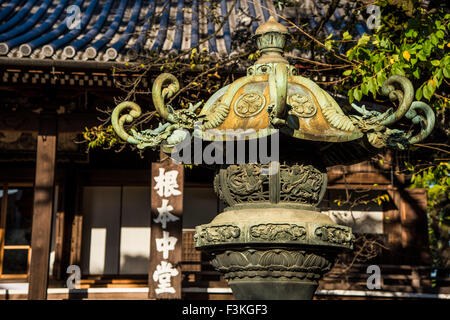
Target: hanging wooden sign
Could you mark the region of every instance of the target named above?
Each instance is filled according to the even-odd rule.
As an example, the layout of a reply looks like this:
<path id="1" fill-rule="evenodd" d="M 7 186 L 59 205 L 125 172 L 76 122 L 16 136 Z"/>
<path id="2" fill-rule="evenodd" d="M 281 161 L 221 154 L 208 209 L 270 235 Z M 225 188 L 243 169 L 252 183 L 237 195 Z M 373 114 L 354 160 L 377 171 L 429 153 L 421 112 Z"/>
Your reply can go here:
<path id="1" fill-rule="evenodd" d="M 181 270 L 182 248 L 182 221 L 183 201 L 184 169 L 183 165 L 173 163 L 169 158 L 161 163 L 152 163 L 151 180 L 151 238 L 149 272 L 149 298 L 154 299 L 181 299 L 181 285 L 182 277 Z"/>

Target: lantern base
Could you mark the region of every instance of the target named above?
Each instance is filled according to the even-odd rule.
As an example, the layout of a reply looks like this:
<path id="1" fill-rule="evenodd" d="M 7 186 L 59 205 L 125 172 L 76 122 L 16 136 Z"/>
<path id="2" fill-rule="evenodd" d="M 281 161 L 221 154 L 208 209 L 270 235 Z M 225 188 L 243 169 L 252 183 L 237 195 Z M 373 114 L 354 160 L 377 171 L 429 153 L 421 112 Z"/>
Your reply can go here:
<path id="1" fill-rule="evenodd" d="M 262 279 L 257 279 L 253 280 L 232 280 L 228 282 L 232 290 L 234 297 L 239 300 L 272 300 L 276 299 L 281 300 L 312 300 L 315 292 L 318 286 L 318 283 L 314 281 L 288 280 Z"/>
<path id="2" fill-rule="evenodd" d="M 314 210 L 287 208 L 283 206 L 268 205 L 264 208 L 252 208 L 226 211 L 220 214 L 209 224 L 198 226 L 195 235 L 196 247 L 210 253 L 213 257 L 211 263 L 227 279 L 236 299 L 276 300 L 311 300 L 322 276 L 332 268 L 338 251 L 352 248 L 353 236 L 349 227 L 337 225 L 326 215 Z"/>

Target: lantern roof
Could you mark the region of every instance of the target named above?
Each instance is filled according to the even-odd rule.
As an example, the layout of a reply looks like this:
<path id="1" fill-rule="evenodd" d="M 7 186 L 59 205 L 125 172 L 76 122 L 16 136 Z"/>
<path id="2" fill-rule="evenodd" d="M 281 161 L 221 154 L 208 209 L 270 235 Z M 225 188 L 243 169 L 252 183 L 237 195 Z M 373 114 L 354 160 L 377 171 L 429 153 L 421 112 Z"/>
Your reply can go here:
<path id="1" fill-rule="evenodd" d="M 399 105 L 395 108 L 390 108 L 383 112 L 368 110 L 363 106 L 352 104 L 354 112 L 350 114 L 346 113 L 330 95 L 313 81 L 297 74 L 296 68 L 288 63 L 283 54 L 287 36 L 286 29 L 272 17 L 257 30 L 255 37 L 261 56 L 254 64 L 247 69 L 247 75 L 218 90 L 204 104 L 200 102 L 187 108 L 176 109 L 164 102 L 181 88 L 175 75 L 164 73 L 158 76 L 153 85 L 152 95 L 155 108 L 163 120 L 156 129 L 146 130 L 142 134 L 134 131 L 132 137 L 121 126 L 125 121 L 130 122 L 141 113 L 139 105 L 129 102 L 124 102 L 117 106 L 112 117 L 114 128 L 122 138 L 143 148 L 150 146 L 154 147 L 163 144 L 168 151 L 186 137 L 186 129 L 204 140 L 228 140 L 231 132 L 240 132 L 238 139 L 253 139 L 279 132 L 295 140 L 290 145 L 303 144 L 305 140 L 316 144 L 329 143 L 333 144 L 355 142 L 349 152 L 354 149 L 355 144 L 373 154 L 373 149 L 392 147 L 403 149 L 426 138 L 434 127 L 435 117 L 431 108 L 423 102 L 413 101 L 414 91 L 411 81 L 405 77 L 396 75 L 387 79 L 381 88 L 381 92 Z M 403 118 L 417 125 L 417 129 L 406 131 L 391 127 Z M 327 153 L 346 153 L 344 147 L 328 148 Z M 119 114 L 126 109 L 132 109 L 129 114 L 119 118 Z M 344 155 L 344 160 L 352 158 Z"/>

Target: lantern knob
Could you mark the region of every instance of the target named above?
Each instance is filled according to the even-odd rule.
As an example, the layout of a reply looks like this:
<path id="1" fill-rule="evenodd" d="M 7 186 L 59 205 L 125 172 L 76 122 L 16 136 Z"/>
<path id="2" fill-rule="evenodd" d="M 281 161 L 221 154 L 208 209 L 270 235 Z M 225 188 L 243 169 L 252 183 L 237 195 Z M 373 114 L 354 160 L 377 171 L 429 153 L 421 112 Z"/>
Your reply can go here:
<path id="1" fill-rule="evenodd" d="M 255 33 L 256 40 L 258 48 L 261 52 L 261 56 L 256 63 L 258 64 L 263 63 L 288 63 L 288 61 L 282 56 L 286 41 L 286 38 L 289 33 L 287 27 L 283 26 L 281 23 L 277 22 L 275 18 L 272 15 L 265 23 L 258 27 Z"/>

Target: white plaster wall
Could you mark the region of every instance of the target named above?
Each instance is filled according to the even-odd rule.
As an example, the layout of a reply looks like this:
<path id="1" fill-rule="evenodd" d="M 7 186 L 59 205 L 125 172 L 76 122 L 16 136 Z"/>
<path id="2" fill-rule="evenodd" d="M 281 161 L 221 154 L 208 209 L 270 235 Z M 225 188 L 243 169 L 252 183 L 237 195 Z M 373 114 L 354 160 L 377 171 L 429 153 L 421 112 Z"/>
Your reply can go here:
<path id="1" fill-rule="evenodd" d="M 326 214 L 335 222 L 339 224 L 352 227 L 352 231 L 355 233 L 383 234 L 383 211 L 360 211 L 338 210 L 329 210 L 327 211 L 322 211 L 322 213 Z"/>
<path id="2" fill-rule="evenodd" d="M 151 214 L 150 187 L 133 187 L 127 186 L 123 188 L 121 225 L 120 244 L 120 274 L 148 274 L 150 246 L 150 226 Z"/>
<path id="3" fill-rule="evenodd" d="M 120 226 L 121 187 L 85 187 L 83 190 L 83 217 L 82 260 L 81 271 L 83 275 L 88 274 L 118 274 L 119 270 Z"/>

